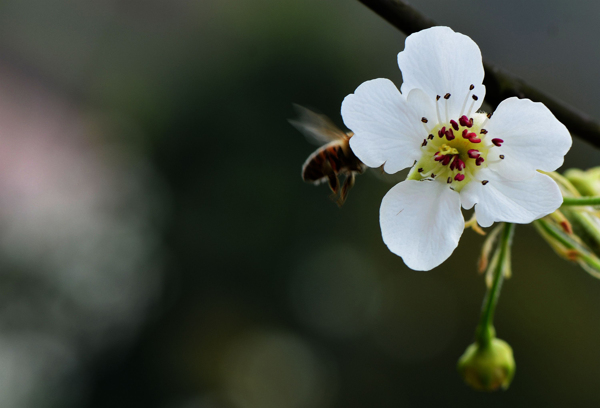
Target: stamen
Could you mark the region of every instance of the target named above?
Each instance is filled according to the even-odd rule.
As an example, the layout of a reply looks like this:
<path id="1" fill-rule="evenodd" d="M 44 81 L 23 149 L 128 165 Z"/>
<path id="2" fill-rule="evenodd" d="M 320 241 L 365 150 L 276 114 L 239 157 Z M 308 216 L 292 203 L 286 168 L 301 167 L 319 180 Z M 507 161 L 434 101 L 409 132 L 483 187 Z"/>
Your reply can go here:
<path id="1" fill-rule="evenodd" d="M 450 161 L 452 158 L 452 156 L 450 155 L 445 155 L 441 162 L 444 166 L 448 165 Z"/>
<path id="2" fill-rule="evenodd" d="M 467 153 L 470 159 L 476 159 L 480 156 L 480 152 L 478 150 L 474 149 L 469 149 Z"/>
<path id="3" fill-rule="evenodd" d="M 437 161 L 442 161 L 446 156 L 442 154 L 439 151 L 434 154 L 434 160 Z"/>
<path id="4" fill-rule="evenodd" d="M 503 140 L 498 138 L 495 138 L 491 140 L 494 145 L 500 147 L 503 142 L 504 142 Z"/>
<path id="5" fill-rule="evenodd" d="M 481 141 L 481 139 L 477 138 L 477 137 L 476 133 L 472 132 L 468 133 L 466 138 L 470 140 L 473 143 L 480 143 Z"/>
<path id="6" fill-rule="evenodd" d="M 472 101 L 468 111 L 467 114 L 468 115 L 470 115 L 473 109 L 476 100 L 477 102 L 478 98 L 476 95 L 472 95 L 472 97 L 473 101 Z M 472 123 L 472 118 L 471 120 L 471 125 Z"/>
<path id="7" fill-rule="evenodd" d="M 493 114 L 494 113 L 488 113 L 487 116 L 488 119 L 492 119 L 491 118 Z"/>
<path id="8" fill-rule="evenodd" d="M 424 169 L 423 168 L 419 168 L 418 171 L 420 173 L 422 173 Z"/>
<path id="9" fill-rule="evenodd" d="M 442 122 L 441 120 L 439 108 L 439 104 L 438 102 L 440 98 L 440 95 L 437 95 L 436 98 L 436 111 L 438 122 L 438 123 Z"/>
<path id="10" fill-rule="evenodd" d="M 466 165 L 457 155 L 453 163 L 456 163 L 456 165 L 455 167 L 460 171 L 462 171 L 465 167 Z"/>
<path id="11" fill-rule="evenodd" d="M 452 182 L 452 177 L 448 177 L 447 182 L 449 184 L 453 183 Z"/>
<path id="12" fill-rule="evenodd" d="M 460 130 L 459 129 L 459 126 L 457 122 L 455 120 L 451 120 L 450 123 L 451 124 L 453 129 L 456 131 Z"/>
<path id="13" fill-rule="evenodd" d="M 433 140 L 434 136 L 433 134 L 429 134 L 428 138 L 429 140 Z"/>
<path id="14" fill-rule="evenodd" d="M 481 156 L 477 158 L 476 161 L 476 165 L 479 166 L 485 161 L 483 157 L 482 158 Z"/>
<path id="15" fill-rule="evenodd" d="M 492 114 L 493 113 L 488 113 L 490 114 L 486 114 L 486 116 L 482 123 L 480 124 L 480 128 L 485 128 L 486 125 L 490 118 L 491 118 Z M 485 112 L 480 112 L 483 113 Z M 487 133 L 487 130 L 486 131 Z"/>
<path id="16" fill-rule="evenodd" d="M 473 123 L 473 119 L 472 118 L 470 119 L 465 115 L 464 115 L 459 118 L 459 122 L 461 126 L 470 127 L 468 128 L 472 127 Z"/>
<path id="17" fill-rule="evenodd" d="M 483 184 L 484 186 L 490 182 L 487 180 L 483 180 L 482 182 L 482 186 Z"/>
<path id="18" fill-rule="evenodd" d="M 455 175 L 454 179 L 459 182 L 464 180 L 465 179 L 465 175 L 461 173 L 459 173 Z"/>
<path id="19" fill-rule="evenodd" d="M 489 132 L 485 129 L 481 129 L 480 134 L 486 134 Z"/>
<path id="20" fill-rule="evenodd" d="M 454 139 L 455 137 L 452 129 L 447 129 L 445 133 L 447 140 L 450 141 Z"/>
<path id="21" fill-rule="evenodd" d="M 424 139 L 422 145 L 422 147 L 425 147 L 427 144 L 427 139 Z"/>
<path id="22" fill-rule="evenodd" d="M 469 134 L 468 129 L 464 129 L 462 133 L 462 137 L 466 139 L 469 139 L 468 134 L 468 132 Z"/>
<path id="23" fill-rule="evenodd" d="M 445 136 L 445 132 L 446 130 L 445 126 L 441 128 L 438 132 L 438 136 L 441 138 L 443 138 Z"/>
<path id="24" fill-rule="evenodd" d="M 452 94 L 448 93 L 444 96 L 445 101 L 446 99 L 445 108 L 445 122 L 447 122 L 449 121 L 448 106 L 448 102 L 447 102 L 451 95 Z"/>
<path id="25" fill-rule="evenodd" d="M 423 123 L 428 123 L 428 119 L 424 117 L 422 117 L 421 120 Z"/>
<path id="26" fill-rule="evenodd" d="M 426 172 L 421 174 L 423 178 L 431 177 L 435 178 L 435 171 L 439 171 L 443 169 L 443 168 L 442 164 L 438 163 L 434 168 Z"/>
<path id="27" fill-rule="evenodd" d="M 464 113 L 466 105 L 467 102 L 472 90 L 474 89 L 474 85 L 472 83 L 469 88 L 469 91 L 465 97 L 465 98 L 462 105 L 460 113 L 461 115 Z"/>
<path id="28" fill-rule="evenodd" d="M 499 155 L 499 158 L 503 160 L 505 157 L 504 155 Z"/>

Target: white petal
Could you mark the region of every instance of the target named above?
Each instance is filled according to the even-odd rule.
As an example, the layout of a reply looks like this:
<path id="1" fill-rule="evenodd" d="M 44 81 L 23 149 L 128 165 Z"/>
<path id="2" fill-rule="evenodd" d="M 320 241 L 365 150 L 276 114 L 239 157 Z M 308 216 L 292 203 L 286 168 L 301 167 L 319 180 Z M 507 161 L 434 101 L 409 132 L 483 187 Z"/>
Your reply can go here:
<path id="1" fill-rule="evenodd" d="M 449 119 L 457 119 L 461 114 L 465 113 L 474 102 L 471 113 L 476 112 L 481 105 L 485 96 L 485 88 L 482 84 L 484 76 L 481 53 L 476 43 L 467 36 L 455 32 L 447 27 L 434 27 L 413 34 L 407 37 L 404 51 L 400 52 L 398 56 L 398 63 L 403 75 L 403 84 L 400 91 L 404 94 L 415 88 L 422 89 L 432 98 L 450 93 L 451 97 L 447 101 L 443 98 L 439 100 L 442 116 L 445 121 L 445 104 L 448 103 Z M 476 102 L 472 98 L 473 93 L 478 97 Z M 470 85 L 474 85 L 474 91 L 469 90 Z M 466 99 L 465 112 L 462 111 Z"/>
<path id="2" fill-rule="evenodd" d="M 460 207 L 460 195 L 443 183 L 435 181 L 424 181 L 408 180 L 398 184 L 387 193 L 382 202 L 380 210 L 380 223 L 384 242 L 392 252 L 402 257 L 406 265 L 415 270 L 430 270 L 439 265 L 451 255 L 458 243 L 464 229 L 464 221 Z"/>
<path id="3" fill-rule="evenodd" d="M 513 97 L 505 100 L 499 105 L 486 127 L 488 139 L 499 138 L 505 142 L 499 147 L 492 147 L 489 154 L 488 159 L 496 159 L 501 153 L 505 159 L 489 167 L 498 172 L 503 176 L 513 180 L 525 179 L 533 176 L 536 170 L 553 171 L 562 165 L 564 156 L 571 147 L 572 139 L 566 127 L 556 119 L 550 110 L 541 103 L 532 102 L 531 100 Z"/>
<path id="4" fill-rule="evenodd" d="M 435 116 L 435 107 L 432 101 L 427 102 L 427 96 L 418 90 L 409 96 L 409 101 L 402 95 L 391 81 L 386 79 L 375 79 L 361 84 L 354 93 L 347 96 L 342 103 L 342 116 L 346 126 L 354 132 L 354 136 L 350 140 L 350 146 L 357 157 L 370 167 L 378 167 L 385 163 L 384 170 L 389 173 L 393 173 L 413 165 L 414 161 L 419 159 L 421 155 L 421 144 L 428 134 L 421 119 Z M 434 125 L 430 121 L 429 126 Z"/>
<path id="5" fill-rule="evenodd" d="M 561 206 L 563 200 L 558 186 L 550 177 L 536 172 L 532 178 L 518 181 L 509 180 L 488 169 L 482 169 L 476 176 L 483 180 L 489 180 L 486 185 L 476 181 L 471 182 L 463 188 L 460 195 L 463 206 L 468 209 L 474 205 L 478 223 L 483 227 L 489 227 L 495 222 L 507 222 L 523 224 L 529 223 L 553 212 Z"/>

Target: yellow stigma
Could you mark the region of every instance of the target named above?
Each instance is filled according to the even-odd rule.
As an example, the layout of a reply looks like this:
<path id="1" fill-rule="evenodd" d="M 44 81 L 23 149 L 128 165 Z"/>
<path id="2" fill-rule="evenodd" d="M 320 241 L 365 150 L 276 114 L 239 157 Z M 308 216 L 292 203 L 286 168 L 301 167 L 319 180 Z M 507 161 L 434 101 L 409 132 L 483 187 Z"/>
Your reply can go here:
<path id="1" fill-rule="evenodd" d="M 459 151 L 457 149 L 450 146 L 444 143 L 440 149 L 440 153 L 443 155 L 447 155 L 449 154 L 454 155 L 459 154 Z"/>

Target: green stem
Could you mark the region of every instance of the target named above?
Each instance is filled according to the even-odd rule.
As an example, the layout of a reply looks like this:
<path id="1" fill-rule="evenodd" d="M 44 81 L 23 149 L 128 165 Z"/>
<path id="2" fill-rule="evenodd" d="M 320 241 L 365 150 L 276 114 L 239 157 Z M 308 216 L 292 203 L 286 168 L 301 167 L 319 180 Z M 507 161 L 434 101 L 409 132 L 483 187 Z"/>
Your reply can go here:
<path id="1" fill-rule="evenodd" d="M 577 255 L 580 259 L 599 271 L 600 271 L 600 261 L 580 245 L 570 240 L 557 228 L 543 219 L 534 220 L 534 225 L 540 228 L 551 237 L 560 243 L 565 249 L 577 251 Z"/>
<path id="2" fill-rule="evenodd" d="M 503 280 L 506 262 L 509 262 L 508 257 L 514 230 L 514 224 L 506 223 L 502 232 L 499 245 L 499 259 L 494 268 L 492 285 L 488 289 L 484 301 L 479 325 L 476 334 L 476 341 L 483 347 L 487 346 L 495 336 L 493 325 L 493 319 L 495 310 L 498 300 Z"/>
<path id="3" fill-rule="evenodd" d="M 600 245 L 600 233 L 598 224 L 592 219 L 590 214 L 579 211 L 569 211 L 565 214 L 569 214 L 578 222 L 579 222 L 586 232 Z"/>
<path id="4" fill-rule="evenodd" d="M 562 206 L 586 206 L 590 205 L 592 206 L 596 205 L 600 205 L 600 197 L 564 197 Z"/>

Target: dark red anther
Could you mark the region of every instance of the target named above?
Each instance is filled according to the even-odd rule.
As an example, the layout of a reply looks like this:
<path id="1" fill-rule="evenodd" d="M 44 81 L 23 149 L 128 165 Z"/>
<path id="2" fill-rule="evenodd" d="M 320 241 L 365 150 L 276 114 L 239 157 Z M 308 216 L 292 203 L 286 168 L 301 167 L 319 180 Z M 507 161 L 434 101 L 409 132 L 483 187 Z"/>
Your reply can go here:
<path id="1" fill-rule="evenodd" d="M 466 139 L 469 139 L 468 134 L 468 132 L 469 134 L 468 129 L 464 129 L 462 133 L 462 137 Z"/>
<path id="2" fill-rule="evenodd" d="M 480 158 L 479 156 L 476 160 L 476 165 L 479 166 L 484 162 L 484 158 L 480 156 Z"/>
<path id="3" fill-rule="evenodd" d="M 447 165 L 449 164 L 451 159 L 452 159 L 452 156 L 450 155 L 445 155 L 442 161 L 441 160 L 442 165 Z"/>
<path id="4" fill-rule="evenodd" d="M 457 181 L 463 181 L 465 178 L 464 174 L 460 173 L 459 173 L 455 175 L 454 179 Z"/>
<path id="5" fill-rule="evenodd" d="M 455 137 L 452 129 L 449 128 L 445 133 L 447 140 L 450 141 L 454 139 Z"/>
<path id="6" fill-rule="evenodd" d="M 473 159 L 477 159 L 480 155 L 480 152 L 478 150 L 474 149 L 469 149 L 467 153 L 469 157 Z"/>
<path id="7" fill-rule="evenodd" d="M 492 143 L 496 146 L 500 147 L 503 142 L 504 142 L 503 140 L 498 138 L 494 138 L 493 140 L 492 138 Z"/>
<path id="8" fill-rule="evenodd" d="M 468 138 L 472 143 L 480 143 L 481 141 L 482 140 L 476 137 L 478 136 L 474 133 L 472 132 L 467 134 Z"/>
<path id="9" fill-rule="evenodd" d="M 449 170 L 455 170 L 456 168 L 456 157 L 450 164 L 449 168 L 451 169 Z"/>
<path id="10" fill-rule="evenodd" d="M 450 123 L 454 129 L 454 130 L 458 131 L 459 130 L 459 126 L 457 122 L 454 120 L 450 120 Z"/>
<path id="11" fill-rule="evenodd" d="M 440 153 L 441 152 L 436 152 L 434 155 L 434 159 L 435 161 L 439 161 L 443 160 L 445 156 Z"/>
<path id="12" fill-rule="evenodd" d="M 470 127 L 469 124 L 469 120 L 466 115 L 464 115 L 460 117 L 459 120 L 460 125 L 463 126 Z"/>
<path id="13" fill-rule="evenodd" d="M 455 165 L 455 166 L 457 170 L 462 171 L 465 167 L 466 166 L 464 162 L 457 156 L 456 157 L 454 161 Z"/>
<path id="14" fill-rule="evenodd" d="M 424 139 L 422 144 L 422 148 L 423 147 L 427 145 L 427 139 Z"/>
<path id="15" fill-rule="evenodd" d="M 442 127 L 438 132 L 438 136 L 441 138 L 443 138 L 445 134 L 446 128 L 447 127 Z"/>

